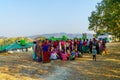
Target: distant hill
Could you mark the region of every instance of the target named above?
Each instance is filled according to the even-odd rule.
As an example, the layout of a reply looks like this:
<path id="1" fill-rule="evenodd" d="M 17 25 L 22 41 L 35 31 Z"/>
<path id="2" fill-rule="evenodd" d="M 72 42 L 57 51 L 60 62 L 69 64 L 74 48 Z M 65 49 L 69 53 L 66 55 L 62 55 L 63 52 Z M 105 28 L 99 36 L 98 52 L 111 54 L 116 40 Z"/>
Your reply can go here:
<path id="1" fill-rule="evenodd" d="M 6 38 L 7 37 L 1 36 L 0 35 L 1 40 L 2 38 Z"/>
<path id="2" fill-rule="evenodd" d="M 52 37 L 54 37 L 52 36 L 59 38 L 57 37 L 62 37 L 64 35 L 71 39 L 74 39 L 75 37 L 79 38 L 82 37 L 82 34 L 76 34 L 64 33 L 53 33 L 51 34 L 41 34 L 30 36 L 27 37 L 32 38 L 36 38 L 42 36 L 47 38 Z M 87 37 L 88 39 L 93 38 L 93 34 L 87 34 Z"/>

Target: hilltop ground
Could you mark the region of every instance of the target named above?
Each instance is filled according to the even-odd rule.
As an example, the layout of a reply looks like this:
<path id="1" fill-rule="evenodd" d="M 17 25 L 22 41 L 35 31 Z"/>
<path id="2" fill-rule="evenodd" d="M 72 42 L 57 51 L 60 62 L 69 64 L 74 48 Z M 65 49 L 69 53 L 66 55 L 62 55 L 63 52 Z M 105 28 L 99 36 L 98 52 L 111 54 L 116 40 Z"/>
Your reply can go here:
<path id="1" fill-rule="evenodd" d="M 97 55 L 97 61 L 92 61 L 91 55 L 90 54 L 86 54 L 82 57 L 84 58 L 79 58 L 74 61 L 62 61 L 58 60 L 52 61 L 49 63 L 45 64 L 32 61 L 31 54 L 32 53 L 14 53 L 10 54 L 6 53 L 1 53 L 0 56 L 0 80 L 120 80 L 120 43 L 109 43 L 108 45 L 107 43 L 107 48 L 108 54 L 106 55 L 100 56 L 102 55 Z"/>

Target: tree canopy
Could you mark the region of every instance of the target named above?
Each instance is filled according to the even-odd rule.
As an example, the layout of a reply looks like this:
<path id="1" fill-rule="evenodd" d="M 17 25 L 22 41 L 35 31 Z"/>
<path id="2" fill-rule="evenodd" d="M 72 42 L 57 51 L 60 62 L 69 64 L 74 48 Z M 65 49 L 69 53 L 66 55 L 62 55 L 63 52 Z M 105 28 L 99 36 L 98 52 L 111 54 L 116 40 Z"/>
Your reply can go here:
<path id="1" fill-rule="evenodd" d="M 107 33 L 109 33 L 116 36 L 116 37 L 120 37 L 120 0 L 102 0 L 101 2 L 96 5 L 96 10 L 91 12 L 91 16 L 89 18 L 88 16 L 89 24 L 89 30 L 91 30 L 95 31 L 97 35 Z"/>

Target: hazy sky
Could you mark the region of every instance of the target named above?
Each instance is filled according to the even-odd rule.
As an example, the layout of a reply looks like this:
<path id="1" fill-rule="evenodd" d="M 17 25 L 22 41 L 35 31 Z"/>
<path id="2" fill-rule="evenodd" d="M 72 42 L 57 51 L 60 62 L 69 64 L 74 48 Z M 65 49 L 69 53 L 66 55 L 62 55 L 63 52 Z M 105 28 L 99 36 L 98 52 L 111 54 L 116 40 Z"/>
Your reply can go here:
<path id="1" fill-rule="evenodd" d="M 90 16 L 91 12 L 91 11 L 95 10 L 95 5 L 102 0 L 0 0 L 0 36 L 14 37 L 17 36 L 25 36 L 38 34 L 49 33 L 57 33 L 61 32 L 72 33 L 78 33 L 89 32 L 88 29 L 89 22 L 88 21 L 88 16 Z"/>

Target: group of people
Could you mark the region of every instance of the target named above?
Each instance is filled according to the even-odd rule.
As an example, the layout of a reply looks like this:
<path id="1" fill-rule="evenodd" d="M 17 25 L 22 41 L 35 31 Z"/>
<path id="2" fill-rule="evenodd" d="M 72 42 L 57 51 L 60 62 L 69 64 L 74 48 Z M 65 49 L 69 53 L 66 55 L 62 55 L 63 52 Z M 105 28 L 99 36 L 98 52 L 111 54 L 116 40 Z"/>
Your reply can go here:
<path id="1" fill-rule="evenodd" d="M 58 41 L 57 40 L 55 41 L 47 40 L 47 39 L 43 41 L 39 40 L 38 41 L 34 41 L 33 54 L 33 60 L 40 62 L 46 63 L 51 61 L 52 60 L 60 59 L 64 61 L 71 60 L 75 60 L 75 58 L 79 57 L 83 57 L 81 56 L 85 53 L 91 53 L 93 56 L 93 60 L 96 60 L 96 54 L 101 54 L 104 50 L 106 54 L 105 47 L 106 47 L 105 44 L 106 43 L 104 39 L 96 40 L 94 37 L 91 41 L 91 38 L 90 40 L 86 39 L 82 40 L 83 39 L 77 39 L 77 38 L 73 40 L 70 39 L 65 41 L 64 40 Z"/>

